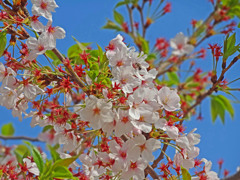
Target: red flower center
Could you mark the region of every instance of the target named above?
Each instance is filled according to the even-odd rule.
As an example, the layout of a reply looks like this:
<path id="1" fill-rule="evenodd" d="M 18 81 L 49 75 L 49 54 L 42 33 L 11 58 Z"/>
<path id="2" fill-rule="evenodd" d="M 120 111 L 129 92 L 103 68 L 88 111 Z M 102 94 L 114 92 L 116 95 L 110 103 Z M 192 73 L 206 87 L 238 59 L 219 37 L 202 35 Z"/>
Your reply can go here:
<path id="1" fill-rule="evenodd" d="M 130 168 L 132 169 L 136 169 L 137 167 L 137 162 L 133 162 L 135 163 L 131 162 Z"/>
<path id="2" fill-rule="evenodd" d="M 40 6 L 42 9 L 46 9 L 48 4 L 44 2 L 42 2 Z"/>
<path id="3" fill-rule="evenodd" d="M 99 115 L 100 113 L 100 109 L 97 107 L 93 109 L 94 116 L 95 115 Z"/>

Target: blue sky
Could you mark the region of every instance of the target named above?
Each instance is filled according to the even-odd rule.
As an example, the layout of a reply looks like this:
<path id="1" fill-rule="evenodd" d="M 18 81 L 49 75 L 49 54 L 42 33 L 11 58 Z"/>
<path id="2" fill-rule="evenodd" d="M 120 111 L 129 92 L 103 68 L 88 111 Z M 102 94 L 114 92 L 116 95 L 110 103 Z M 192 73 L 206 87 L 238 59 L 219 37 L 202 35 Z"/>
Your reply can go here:
<path id="1" fill-rule="evenodd" d="M 56 0 L 56 1 L 60 8 L 56 8 L 56 13 L 53 13 L 53 24 L 64 28 L 67 32 L 67 36 L 65 39 L 57 41 L 57 47 L 61 52 L 66 54 L 69 47 L 74 44 L 73 36 L 81 42 L 91 42 L 94 44 L 99 44 L 103 49 L 108 45 L 109 41 L 115 37 L 117 33 L 111 30 L 104 30 L 100 28 L 106 23 L 106 18 L 113 19 L 113 15 L 112 10 L 117 1 L 109 0 L 90 0 L 86 1 L 82 0 L 72 0 L 64 1 Z M 239 131 L 240 123 L 240 119 L 239 104 L 234 104 L 235 111 L 235 117 L 233 122 L 228 114 L 226 117 L 226 121 L 225 125 L 221 124 L 219 118 L 214 125 L 211 122 L 210 111 L 210 105 L 209 100 L 205 100 L 202 105 L 203 121 L 197 121 L 195 117 L 190 121 L 185 123 L 188 132 L 196 127 L 201 136 L 201 141 L 198 147 L 200 147 L 200 158 L 204 157 L 213 162 L 213 169 L 217 171 L 218 169 L 217 162 L 220 158 L 224 158 L 224 168 L 227 168 L 233 174 L 236 170 L 237 166 L 240 166 L 240 148 L 239 143 L 240 135 Z M 149 30 L 146 37 L 151 43 L 151 48 L 154 44 L 157 37 L 164 37 L 167 39 L 173 38 L 179 32 L 187 33 L 187 28 L 191 28 L 190 23 L 192 19 L 205 19 L 212 10 L 212 6 L 208 2 L 208 0 L 169 0 L 172 4 L 172 12 L 157 21 Z M 36 137 L 38 132 L 40 132 L 40 128 L 31 128 L 29 124 L 30 120 L 28 119 L 21 123 L 16 118 L 12 118 L 11 112 L 0 106 L 0 111 L 1 115 L 0 120 L 0 126 L 8 122 L 13 122 L 16 129 L 16 135 L 22 135 Z M 203 60 L 198 60 L 198 66 L 206 70 L 212 67 L 212 60 L 210 55 L 210 51 L 207 52 L 208 56 Z M 199 47 L 207 47 L 207 43 L 216 43 L 223 44 L 224 36 L 219 35 L 216 37 L 208 40 Z M 232 72 L 227 74 L 227 77 L 232 80 L 239 77 L 239 72 L 238 70 L 240 66 L 238 61 L 238 63 Z M 123 8 L 118 9 L 126 15 L 126 10 Z M 232 85 L 236 87 L 240 87 L 240 83 L 238 82 Z M 126 38 L 125 42 L 131 43 L 130 39 Z M 239 36 L 240 32 L 236 35 Z M 237 96 L 240 97 L 238 92 Z M 240 40 L 238 37 L 238 43 Z"/>

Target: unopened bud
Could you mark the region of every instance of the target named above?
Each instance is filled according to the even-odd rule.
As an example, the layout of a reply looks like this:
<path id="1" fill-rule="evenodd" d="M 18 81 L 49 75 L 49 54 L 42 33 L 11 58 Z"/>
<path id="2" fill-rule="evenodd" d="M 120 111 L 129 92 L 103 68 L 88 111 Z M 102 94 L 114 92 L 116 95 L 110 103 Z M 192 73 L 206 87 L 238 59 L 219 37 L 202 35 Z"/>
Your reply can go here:
<path id="1" fill-rule="evenodd" d="M 217 75 L 215 74 L 213 74 L 211 78 L 211 81 L 214 85 L 217 81 Z"/>
<path id="2" fill-rule="evenodd" d="M 196 45 L 197 41 L 198 40 L 194 37 L 192 37 L 191 39 L 190 37 L 189 44 Z"/>
<path id="3" fill-rule="evenodd" d="M 13 5 L 15 6 L 19 6 L 21 4 L 21 0 L 13 0 Z"/>
<path id="4" fill-rule="evenodd" d="M 148 17 L 146 21 L 145 28 L 148 28 L 153 22 L 153 20 L 152 19 Z"/>
<path id="5" fill-rule="evenodd" d="M 10 44 L 11 46 L 15 46 L 16 42 L 16 37 L 13 35 L 11 35 Z"/>

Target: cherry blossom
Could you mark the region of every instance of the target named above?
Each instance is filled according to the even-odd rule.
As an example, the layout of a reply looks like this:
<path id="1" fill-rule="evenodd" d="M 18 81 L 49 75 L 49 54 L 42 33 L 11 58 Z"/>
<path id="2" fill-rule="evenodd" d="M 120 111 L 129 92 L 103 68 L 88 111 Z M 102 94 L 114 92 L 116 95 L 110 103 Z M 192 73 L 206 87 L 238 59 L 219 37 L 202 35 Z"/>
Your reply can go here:
<path id="1" fill-rule="evenodd" d="M 146 137 L 143 135 L 141 134 L 135 137 L 131 140 L 133 144 L 133 147 L 135 144 L 135 147 L 130 151 L 134 151 L 135 152 L 140 150 L 142 159 L 143 159 L 148 162 L 152 162 L 154 159 L 154 157 L 152 153 L 157 150 L 161 148 L 161 142 L 155 139 L 151 138 L 147 140 L 146 141 Z"/>
<path id="2" fill-rule="evenodd" d="M 163 87 L 159 90 L 158 95 L 158 100 L 159 104 L 161 104 L 164 109 L 168 111 L 174 111 L 180 109 L 180 97 L 178 95 L 176 90 L 171 90 L 171 89 L 167 87 Z"/>
<path id="3" fill-rule="evenodd" d="M 166 131 L 167 135 L 171 138 L 173 139 L 177 139 L 179 131 L 177 127 L 176 127 L 170 123 L 165 119 L 162 118 L 160 119 L 156 122 L 155 123 L 155 127 L 163 130 Z"/>
<path id="4" fill-rule="evenodd" d="M 204 158 L 203 157 L 201 161 L 205 163 L 204 169 L 206 174 L 206 179 L 209 180 L 219 180 L 219 179 L 216 172 L 210 170 L 212 166 L 212 162 L 207 160 Z M 192 177 L 193 180 L 200 180 L 200 178 L 198 177 Z"/>
<path id="5" fill-rule="evenodd" d="M 62 28 L 58 26 L 54 27 L 53 25 L 52 27 L 52 23 L 53 22 L 49 21 L 42 34 L 43 37 L 47 40 L 48 44 L 48 45 L 50 48 L 51 49 L 56 47 L 56 39 L 61 39 L 65 38 L 65 30 Z"/>
<path id="6" fill-rule="evenodd" d="M 49 45 L 49 42 L 46 36 L 42 35 L 37 39 L 33 37 L 28 38 L 28 41 L 27 39 L 26 43 L 29 49 L 31 49 L 31 50 L 27 58 L 27 60 L 30 60 L 31 61 L 37 58 L 37 56 L 45 53 L 47 49 L 48 50 L 51 49 Z"/>
<path id="7" fill-rule="evenodd" d="M 41 32 L 44 31 L 44 26 L 38 19 L 39 16 L 35 16 L 35 14 L 32 18 L 31 25 L 33 29 L 37 32 Z"/>
<path id="8" fill-rule="evenodd" d="M 35 162 L 31 162 L 31 160 L 27 158 L 24 158 L 23 161 L 26 165 L 28 169 L 29 172 L 37 176 L 39 176 L 40 172 Z"/>
<path id="9" fill-rule="evenodd" d="M 128 179 L 133 178 L 134 180 L 143 179 L 145 178 L 144 169 L 145 169 L 147 165 L 146 161 L 145 161 L 141 158 L 140 158 L 136 161 L 131 161 L 129 165 L 127 166 L 127 170 L 122 173 L 121 178 L 124 179 Z"/>
<path id="10" fill-rule="evenodd" d="M 16 92 L 14 92 L 16 91 L 7 87 L 6 87 L 0 91 L 0 105 L 4 106 L 8 109 L 12 109 L 15 106 L 17 98 L 18 97 Z"/>
<path id="11" fill-rule="evenodd" d="M 121 52 L 125 54 L 126 53 L 128 49 L 126 45 L 123 42 L 123 38 L 119 33 L 116 38 L 112 39 L 109 44 L 107 53 L 106 54 L 108 59 L 112 59 L 115 55 L 116 57 L 116 54 L 117 52 Z"/>
<path id="12" fill-rule="evenodd" d="M 59 7 L 58 6 L 55 1 L 56 0 L 31 0 L 33 5 L 32 8 L 32 12 L 33 14 L 38 16 L 42 16 L 51 21 L 52 21 L 52 16 L 51 12 L 55 12 L 55 8 Z"/>
<path id="13" fill-rule="evenodd" d="M 133 126 L 131 122 L 132 122 L 133 119 L 132 118 L 129 114 L 129 112 L 130 111 L 126 110 L 119 109 L 118 112 L 118 118 L 120 119 L 116 119 L 114 131 L 116 136 L 119 137 L 124 134 L 131 132 L 133 130 Z"/>
<path id="14" fill-rule="evenodd" d="M 105 169 L 102 167 L 97 166 L 99 165 L 93 165 L 97 162 L 97 158 L 94 151 L 91 151 L 89 155 L 83 154 L 81 154 L 79 158 L 83 164 L 83 169 L 86 175 L 91 179 L 95 179 L 99 176 L 105 172 Z"/>
<path id="15" fill-rule="evenodd" d="M 113 117 L 112 106 L 111 102 L 107 102 L 107 101 L 103 99 L 99 99 L 94 96 L 91 95 L 90 97 L 86 98 L 86 107 L 79 112 L 80 116 L 81 116 L 82 120 L 87 121 L 89 122 L 91 127 L 94 129 L 100 129 L 103 125 L 104 123 L 108 123 L 113 121 Z"/>
<path id="16" fill-rule="evenodd" d="M 16 72 L 11 68 L 9 67 L 5 68 L 5 67 L 0 61 L 0 82 L 4 80 L 4 78 L 5 78 L 12 75 L 13 76 L 15 77 L 16 76 Z"/>
<path id="17" fill-rule="evenodd" d="M 182 32 L 181 32 L 177 34 L 175 38 L 170 40 L 170 46 L 174 49 L 172 53 L 173 54 L 179 56 L 187 55 L 191 53 L 193 50 L 194 48 L 195 47 L 189 44 L 188 43 L 188 37 L 184 36 Z"/>
<path id="18" fill-rule="evenodd" d="M 139 158 L 140 154 L 140 150 L 132 151 L 130 150 L 133 148 L 132 145 L 132 141 L 123 142 L 125 143 L 121 146 L 118 144 L 117 144 L 115 140 L 109 142 L 109 146 L 111 151 L 110 157 L 114 159 L 115 159 L 115 163 L 114 163 L 112 168 L 113 172 L 118 172 L 123 169 L 127 168 L 128 164 L 129 166 L 130 161 L 135 161 Z"/>

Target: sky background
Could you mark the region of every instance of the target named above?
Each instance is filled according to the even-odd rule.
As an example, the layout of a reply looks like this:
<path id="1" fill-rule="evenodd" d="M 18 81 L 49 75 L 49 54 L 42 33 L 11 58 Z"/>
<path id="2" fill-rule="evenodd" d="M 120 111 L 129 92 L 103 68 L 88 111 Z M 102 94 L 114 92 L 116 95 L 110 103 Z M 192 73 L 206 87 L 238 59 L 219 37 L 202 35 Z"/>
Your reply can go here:
<path id="1" fill-rule="evenodd" d="M 118 33 L 111 30 L 104 30 L 100 28 L 106 23 L 107 18 L 113 20 L 113 16 L 112 9 L 118 1 L 110 0 L 69 0 L 65 1 L 57 0 L 56 1 L 60 8 L 56 8 L 56 13 L 53 13 L 53 25 L 63 27 L 66 31 L 67 35 L 65 39 L 57 41 L 57 47 L 62 53 L 66 54 L 69 47 L 74 44 L 73 36 L 81 42 L 92 42 L 94 47 L 98 44 L 104 49 L 108 44 L 110 40 L 114 38 Z M 218 169 L 217 161 L 222 158 L 224 162 L 223 168 L 230 170 L 230 174 L 235 173 L 237 166 L 240 166 L 240 144 L 239 146 L 240 132 L 239 130 L 240 126 L 240 104 L 234 104 L 235 112 L 235 117 L 233 121 L 231 120 L 229 115 L 226 114 L 225 126 L 218 119 L 214 125 L 211 121 L 210 112 L 210 105 L 209 100 L 205 100 L 202 104 L 202 111 L 204 119 L 198 122 L 194 116 L 191 121 L 183 123 L 187 128 L 187 132 L 191 131 L 194 128 L 198 128 L 197 133 L 201 134 L 201 141 L 198 146 L 200 149 L 200 153 L 199 158 L 205 158 L 213 162 L 213 170 L 217 171 Z M 149 28 L 146 38 L 150 41 L 151 50 L 155 42 L 156 38 L 163 37 L 169 40 L 174 37 L 177 33 L 182 32 L 187 36 L 187 29 L 191 27 L 190 23 L 192 19 L 200 20 L 201 19 L 205 19 L 212 10 L 212 7 L 208 0 L 169 0 L 172 5 L 172 12 L 160 19 Z M 13 118 L 10 111 L 3 107 L 0 107 L 0 111 L 1 115 L 0 120 L 0 127 L 8 122 L 13 122 L 16 130 L 15 135 L 22 135 L 36 137 L 41 130 L 39 127 L 31 128 L 30 125 L 30 119 L 23 119 L 23 123 L 19 122 L 17 118 Z M 207 51 L 207 57 L 203 60 L 196 60 L 199 62 L 196 64 L 204 70 L 209 70 L 212 66 L 212 59 L 210 55 L 210 51 Z M 199 46 L 199 48 L 206 47 L 208 43 L 214 44 L 215 43 L 223 44 L 224 36 L 220 35 L 210 39 L 209 39 Z M 227 74 L 229 81 L 240 77 L 239 72 L 240 63 L 238 62 L 234 70 Z M 121 13 L 126 14 L 126 9 L 122 8 L 118 8 Z M 133 44 L 131 40 L 126 36 L 125 42 Z M 240 83 L 236 82 L 232 86 L 240 88 Z M 17 142 L 4 141 L 5 144 L 12 144 Z M 239 42 L 240 40 L 239 36 L 240 32 L 237 33 L 237 42 Z M 240 98 L 240 93 L 235 95 Z M 126 17 L 127 21 L 129 25 L 128 17 Z M 42 143 L 37 143 L 38 145 L 42 145 Z"/>

